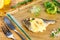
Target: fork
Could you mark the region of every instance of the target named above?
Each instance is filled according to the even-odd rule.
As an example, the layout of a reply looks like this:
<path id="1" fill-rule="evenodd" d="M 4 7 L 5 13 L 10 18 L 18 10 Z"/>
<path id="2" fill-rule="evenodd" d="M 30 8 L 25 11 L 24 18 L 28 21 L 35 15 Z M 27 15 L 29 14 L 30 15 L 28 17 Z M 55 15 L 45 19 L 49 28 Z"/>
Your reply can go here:
<path id="1" fill-rule="evenodd" d="M 7 27 L 5 26 L 6 27 L 1 27 L 3 32 L 6 36 L 8 38 L 12 38 L 10 39 L 16 40 L 13 35 Z"/>
<path id="2" fill-rule="evenodd" d="M 25 37 L 17 31 L 11 21 L 6 17 L 4 17 L 4 21 L 6 25 L 7 23 L 7 25 L 10 29 L 14 31 L 20 36 L 22 40 L 25 40 Z"/>

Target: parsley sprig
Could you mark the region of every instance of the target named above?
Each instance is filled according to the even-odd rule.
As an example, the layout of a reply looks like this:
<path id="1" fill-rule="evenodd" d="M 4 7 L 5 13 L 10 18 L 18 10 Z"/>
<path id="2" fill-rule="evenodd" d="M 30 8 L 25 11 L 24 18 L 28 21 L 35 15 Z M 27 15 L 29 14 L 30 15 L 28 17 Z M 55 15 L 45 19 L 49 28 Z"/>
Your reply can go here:
<path id="1" fill-rule="evenodd" d="M 15 8 L 28 3 L 28 2 L 32 2 L 34 0 L 25 0 L 22 2 L 18 2 L 16 5 L 12 6 L 11 7 L 11 8 Z"/>
<path id="2" fill-rule="evenodd" d="M 57 36 L 59 35 L 56 35 L 60 33 L 60 28 L 59 28 L 56 30 L 52 31 L 51 35 L 49 36 L 53 37 Z"/>

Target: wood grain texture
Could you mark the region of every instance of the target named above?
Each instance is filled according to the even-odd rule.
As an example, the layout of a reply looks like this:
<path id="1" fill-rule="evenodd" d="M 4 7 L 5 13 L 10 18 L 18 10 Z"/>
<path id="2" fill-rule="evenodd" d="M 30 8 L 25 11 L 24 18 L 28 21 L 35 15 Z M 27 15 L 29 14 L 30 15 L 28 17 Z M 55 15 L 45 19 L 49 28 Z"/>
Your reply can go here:
<path id="1" fill-rule="evenodd" d="M 60 27 L 60 16 L 59 18 L 60 15 L 58 14 L 54 15 L 50 15 L 42 11 L 40 12 L 40 16 L 37 17 L 39 18 L 49 19 L 52 20 L 56 20 L 56 23 L 52 25 L 49 25 L 46 29 L 46 30 L 42 32 L 34 33 L 28 30 L 23 24 L 22 20 L 24 20 L 26 18 L 32 17 L 31 18 L 33 17 L 36 18 L 34 15 L 28 12 L 23 12 L 21 13 L 22 12 L 17 12 L 17 13 L 13 15 L 18 21 L 24 29 L 25 30 L 28 35 L 29 33 L 29 37 L 30 36 L 32 40 L 60 40 L 60 36 L 59 36 L 55 38 L 51 38 L 50 35 L 51 31 L 54 29 L 56 29 Z M 18 14 L 19 14 L 19 15 L 18 16 Z"/>
<path id="2" fill-rule="evenodd" d="M 50 37 L 50 34 L 53 28 L 54 29 L 54 28 L 57 29 L 58 27 L 60 27 L 60 15 L 59 14 L 56 14 L 56 15 L 50 15 L 45 12 L 44 6 L 42 5 L 43 4 L 43 1 L 38 3 L 38 5 L 40 5 L 41 6 L 41 11 L 39 16 L 37 16 L 38 18 L 50 19 L 50 20 L 56 20 L 56 23 L 52 25 L 50 25 L 48 26 L 45 31 L 42 32 L 34 33 L 30 31 L 23 24 L 22 21 L 23 19 L 25 19 L 25 18 L 33 17 L 36 18 L 36 16 L 34 14 L 32 14 L 30 12 L 26 10 L 29 10 L 31 7 L 28 7 L 24 9 L 20 9 L 16 11 L 15 9 L 13 12 L 10 13 L 14 13 L 13 16 L 16 18 L 23 28 L 30 37 L 32 40 L 60 40 L 60 36 L 53 38 Z M 3 33 L 1 27 L 4 26 L 3 19 L 2 17 L 0 17 L 0 40 L 12 40 L 12 39 L 9 39 L 4 35 L 4 33 Z M 10 30 L 14 34 L 14 36 L 16 38 L 16 40 L 21 40 L 21 38 L 13 30 Z M 17 28 L 17 26 L 16 27 L 17 30 L 22 34 L 24 35 L 25 38 L 25 35 Z M 15 2 L 14 2 L 15 5 Z M 22 7 L 22 8 L 24 8 Z M 13 3 L 13 2 L 12 2 Z M 13 4 L 12 5 L 13 5 Z M 37 4 L 36 4 L 37 5 Z"/>
<path id="3" fill-rule="evenodd" d="M 60 15 L 59 14 L 51 15 L 46 12 L 45 13 L 45 9 L 43 5 L 43 1 L 35 4 L 36 5 L 40 5 L 41 8 L 40 15 L 36 17 L 34 14 L 30 13 L 30 11 L 29 11 L 31 7 L 31 6 L 21 10 L 19 10 L 14 14 L 13 15 L 21 25 L 23 27 L 27 34 L 29 34 L 29 36 L 30 36 L 32 40 L 60 40 L 60 36 L 53 38 L 50 37 L 50 34 L 53 29 L 56 29 L 60 27 L 60 16 L 59 18 Z M 42 32 L 34 33 L 28 30 L 24 25 L 22 21 L 23 20 L 26 18 L 31 18 L 29 17 L 34 18 L 40 18 L 52 20 L 56 20 L 56 23 L 52 25 L 49 25 L 46 29 L 46 30 Z"/>
<path id="4" fill-rule="evenodd" d="M 0 18 L 0 40 L 11 40 L 13 39 L 8 39 L 3 32 L 1 28 L 1 27 L 5 27 L 5 25 L 3 19 L 4 18 Z M 17 40 L 21 40 L 21 38 L 12 30 L 10 30 L 13 34 L 16 39 Z M 17 29 L 17 28 L 16 27 L 16 29 Z"/>

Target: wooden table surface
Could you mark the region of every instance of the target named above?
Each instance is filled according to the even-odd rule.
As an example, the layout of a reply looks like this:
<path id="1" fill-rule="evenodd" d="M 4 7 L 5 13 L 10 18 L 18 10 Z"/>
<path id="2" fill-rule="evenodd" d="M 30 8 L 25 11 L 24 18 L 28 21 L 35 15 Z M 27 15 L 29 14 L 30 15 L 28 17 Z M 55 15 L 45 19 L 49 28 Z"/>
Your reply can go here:
<path id="1" fill-rule="evenodd" d="M 4 26 L 5 28 L 5 25 L 3 21 L 3 17 L 0 17 L 0 40 L 13 40 L 8 38 L 7 38 L 3 32 L 1 28 L 2 27 Z M 11 0 L 11 5 L 9 6 L 12 6 L 18 3 L 18 2 L 25 1 L 23 0 Z M 17 40 L 21 40 L 21 38 L 13 31 L 9 29 L 13 34 L 16 39 Z M 24 35 L 20 30 L 16 27 L 17 30 L 23 35 Z M 7 12 L 4 8 L 3 10 Z M 9 9 L 8 7 L 7 11 Z M 24 37 L 26 38 L 25 35 Z M 1 11 L 1 10 L 0 9 L 0 11 Z"/>
<path id="2" fill-rule="evenodd" d="M 29 35 L 32 39 L 33 40 L 60 40 L 60 36 L 52 39 L 52 38 L 49 37 L 50 34 L 53 28 L 55 28 L 55 29 L 59 27 L 60 27 L 60 14 L 52 15 L 47 14 L 44 12 L 43 11 L 45 10 L 42 9 L 41 13 L 40 11 L 40 16 L 38 18 L 50 19 L 58 21 L 53 25 L 49 25 L 44 32 L 40 33 L 42 32 L 34 33 L 25 28 L 25 26 L 21 23 L 21 20 L 25 19 L 23 18 L 34 17 L 34 16 L 29 13 L 24 13 L 26 12 L 19 13 L 19 16 L 18 13 L 12 16 L 16 16 L 15 17 L 19 22 L 20 23 L 22 24 L 22 26 L 24 29 Z M 2 27 L 5 25 L 3 21 L 3 17 L 0 17 L 0 40 L 11 40 L 13 39 L 8 39 L 4 34 L 1 28 Z M 21 39 L 14 31 L 9 29 L 13 34 L 16 39 L 17 40 L 21 40 Z M 14 0 L 16 1 L 13 0 L 12 1 L 15 1 L 11 3 L 14 3 L 12 5 L 18 2 L 17 1 L 18 0 Z M 17 27 L 16 28 L 20 33 L 24 35 Z M 24 37 L 26 38 L 25 35 Z M 20 1 L 21 0 L 19 0 L 19 1 Z M 40 5 L 40 4 L 39 3 L 39 5 Z M 42 13 L 43 13 L 43 14 L 42 15 Z M 23 15 L 22 16 L 22 14 L 23 14 Z M 18 15 L 18 16 L 17 17 L 17 15 Z"/>

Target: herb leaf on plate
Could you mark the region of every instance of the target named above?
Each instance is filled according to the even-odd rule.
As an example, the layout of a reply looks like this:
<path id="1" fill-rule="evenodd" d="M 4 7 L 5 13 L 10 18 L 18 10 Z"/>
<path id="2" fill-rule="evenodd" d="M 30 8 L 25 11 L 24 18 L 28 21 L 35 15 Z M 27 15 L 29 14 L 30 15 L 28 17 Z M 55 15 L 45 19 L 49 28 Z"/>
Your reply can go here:
<path id="1" fill-rule="evenodd" d="M 60 7 L 60 3 L 56 0 L 52 0 L 55 5 Z"/>
<path id="2" fill-rule="evenodd" d="M 20 6 L 28 3 L 28 2 L 32 2 L 34 0 L 24 0 L 23 2 L 19 2 L 15 5 L 10 7 L 12 8 L 16 8 Z"/>
<path id="3" fill-rule="evenodd" d="M 40 13 L 40 6 L 35 5 L 33 6 L 32 7 L 30 11 L 32 11 L 30 12 L 36 15 L 37 17 Z"/>
<path id="4" fill-rule="evenodd" d="M 53 37 L 54 37 L 58 36 L 60 32 L 60 28 L 56 29 L 58 30 L 53 30 L 50 36 Z"/>
<path id="5" fill-rule="evenodd" d="M 57 10 L 57 7 L 51 2 L 45 2 L 44 5 L 46 9 L 46 12 L 50 14 L 56 14 Z"/>

